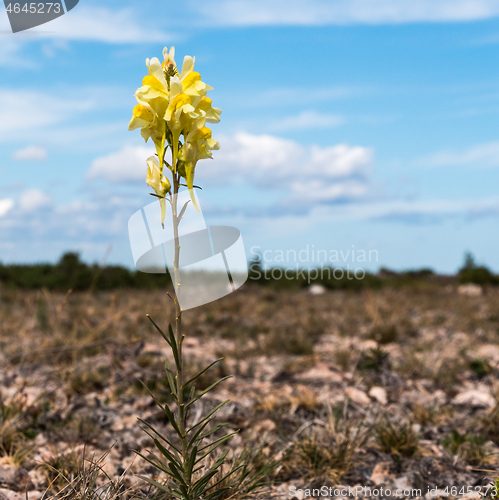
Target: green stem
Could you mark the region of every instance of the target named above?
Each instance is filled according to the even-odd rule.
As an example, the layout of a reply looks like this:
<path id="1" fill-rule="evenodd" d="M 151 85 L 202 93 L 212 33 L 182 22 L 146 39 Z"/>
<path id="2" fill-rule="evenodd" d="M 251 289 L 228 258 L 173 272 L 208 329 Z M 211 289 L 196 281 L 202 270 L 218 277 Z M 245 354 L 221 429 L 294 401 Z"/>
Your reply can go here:
<path id="1" fill-rule="evenodd" d="M 176 166 L 175 149 L 172 147 L 173 185 L 172 214 L 175 246 L 174 269 L 175 291 L 175 307 L 176 311 L 175 334 L 178 351 L 178 360 L 176 378 L 177 400 L 179 420 L 178 425 L 180 433 L 184 477 L 188 487 L 190 490 L 192 479 L 191 474 L 188 474 L 188 441 L 186 437 L 186 414 L 183 391 L 183 368 L 182 345 L 183 341 L 182 328 L 182 312 L 179 301 L 181 282 L 180 284 L 179 268 L 180 248 L 178 228 L 179 224 L 177 200 L 180 184 L 180 176 L 176 171 Z"/>

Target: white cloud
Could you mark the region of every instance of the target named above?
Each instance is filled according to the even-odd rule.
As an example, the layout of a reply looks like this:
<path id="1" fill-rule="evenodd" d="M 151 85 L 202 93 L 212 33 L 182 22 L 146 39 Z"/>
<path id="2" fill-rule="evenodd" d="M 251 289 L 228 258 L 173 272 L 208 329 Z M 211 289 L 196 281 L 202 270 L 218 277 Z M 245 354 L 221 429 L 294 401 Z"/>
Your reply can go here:
<path id="1" fill-rule="evenodd" d="M 22 43 L 19 42 L 19 40 L 15 40 L 6 37 L 10 35 L 2 35 L 2 42 L 0 54 L 0 66 L 10 66 L 30 68 L 34 67 L 34 64 L 31 62 L 23 59 L 20 55 L 22 47 Z M 2 30 L 2 25 L 0 22 L 0 32 L 6 30 Z"/>
<path id="2" fill-rule="evenodd" d="M 85 40 L 117 44 L 122 43 L 128 44 L 142 42 L 150 43 L 171 40 L 171 36 L 151 26 L 150 19 L 145 22 L 141 23 L 137 11 L 127 8 L 119 10 L 102 7 L 94 7 L 79 5 L 67 15 L 59 17 L 50 23 L 50 28 L 54 33 L 44 35 L 51 38 L 64 38 L 70 40 Z"/>
<path id="3" fill-rule="evenodd" d="M 9 198 L 5 198 L 7 199 L 0 199 L 0 217 L 2 217 L 6 215 L 14 205 L 14 201 Z"/>
<path id="4" fill-rule="evenodd" d="M 41 128 L 61 122 L 71 117 L 76 113 L 86 111 L 92 108 L 95 100 L 86 96 L 79 99 L 57 95 L 55 96 L 37 91 L 0 88 L 0 109 L 2 109 L 2 120 L 0 120 L 0 143 L 19 139 L 19 133 L 24 135 L 29 131 L 34 131 L 38 133 Z"/>
<path id="5" fill-rule="evenodd" d="M 38 66 L 39 62 L 29 55 L 29 47 L 35 43 L 39 44 L 43 39 L 48 41 L 41 45 L 42 53 L 47 57 L 54 57 L 58 51 L 68 49 L 67 41 L 86 41 L 106 43 L 110 44 L 163 43 L 175 40 L 175 36 L 151 25 L 150 18 L 142 22 L 136 10 L 131 8 L 113 9 L 83 5 L 79 5 L 73 11 L 51 21 L 48 26 L 36 27 L 27 31 L 9 35 L 11 28 L 5 9 L 0 8 L 0 33 L 4 33 L 2 37 L 0 56 L 0 66 L 33 68 Z"/>
<path id="6" fill-rule="evenodd" d="M 491 143 L 480 144 L 461 151 L 441 151 L 419 160 L 419 164 L 437 167 L 441 166 L 468 165 L 475 167 L 499 167 L 499 141 L 489 142 Z"/>
<path id="7" fill-rule="evenodd" d="M 44 147 L 33 145 L 27 147 L 14 152 L 12 156 L 14 160 L 23 161 L 40 161 L 45 160 L 47 156 L 47 152 Z"/>
<path id="8" fill-rule="evenodd" d="M 294 141 L 269 135 L 254 135 L 246 133 L 238 133 L 231 137 L 220 138 L 221 149 L 214 153 L 214 160 L 210 162 L 207 181 L 214 176 L 225 179 L 241 180 L 259 185 L 273 186 L 277 182 L 288 187 L 296 179 L 308 178 L 329 182 L 352 177 L 359 178 L 365 178 L 369 172 L 373 154 L 371 149 L 360 146 L 351 146 L 344 144 L 327 147 L 314 146 L 305 147 Z M 204 170 L 202 164 L 199 170 Z"/>
<path id="9" fill-rule="evenodd" d="M 369 188 L 368 184 L 352 180 L 330 183 L 326 183 L 322 180 L 315 180 L 313 179 L 302 182 L 296 182 L 291 184 L 291 189 L 294 196 L 291 202 L 296 202 L 304 197 L 305 201 L 320 202 L 327 202 L 343 200 L 361 199 L 369 196 Z"/>
<path id="10" fill-rule="evenodd" d="M 18 201 L 19 208 L 24 212 L 31 212 L 51 205 L 52 201 L 51 197 L 40 190 L 36 188 L 26 190 L 22 193 Z"/>
<path id="11" fill-rule="evenodd" d="M 277 121 L 273 122 L 268 125 L 268 129 L 274 131 L 300 130 L 303 129 L 321 129 L 339 126 L 345 123 L 345 118 L 341 116 L 333 114 L 321 114 L 314 111 L 305 111 L 296 116 L 290 117 L 286 117 Z"/>
<path id="12" fill-rule="evenodd" d="M 131 8 L 115 9 L 82 5 L 80 4 L 73 11 L 51 21 L 46 30 L 38 27 L 16 34 L 17 42 L 22 44 L 32 42 L 35 35 L 37 40 L 42 39 L 58 39 L 92 41 L 116 44 L 129 44 L 141 42 L 162 42 L 172 39 L 172 36 L 152 26 L 149 20 L 141 23 L 137 11 Z M 7 15 L 4 9 L 0 10 L 0 31 L 11 31 Z M 2 40 L 2 52 L 4 46 Z"/>
<path id="13" fill-rule="evenodd" d="M 67 40 L 60 38 L 62 39 L 49 40 L 45 43 L 41 45 L 41 49 L 43 54 L 48 58 L 54 58 L 59 52 L 63 51 L 67 52 L 70 50 L 70 46 Z"/>
<path id="14" fill-rule="evenodd" d="M 241 182 L 248 185 L 284 190 L 290 201 L 300 196 L 304 192 L 314 201 L 332 201 L 340 199 L 361 198 L 369 192 L 368 180 L 373 154 L 371 149 L 360 146 L 351 146 L 343 144 L 327 147 L 312 146 L 305 147 L 294 141 L 270 135 L 253 135 L 246 133 L 238 133 L 233 136 L 219 138 L 221 149 L 214 152 L 214 160 L 201 160 L 197 166 L 196 177 L 201 184 L 232 183 Z M 112 183 L 134 181 L 145 178 L 147 157 L 154 154 L 154 149 L 142 146 L 126 146 L 121 150 L 96 159 L 92 163 L 87 174 L 88 179 L 102 178 Z M 297 184 L 306 180 L 304 184 Z"/>
<path id="15" fill-rule="evenodd" d="M 449 22 L 472 21 L 499 16 L 499 0 L 415 0 L 409 1 L 389 0 L 274 0 L 270 2 L 266 0 L 221 0 L 217 2 L 201 3 L 198 8 L 204 16 L 207 23 L 242 26 L 259 25 L 337 25 L 360 24 L 393 24 L 419 22 Z"/>
<path id="16" fill-rule="evenodd" d="M 450 218 L 457 218 L 466 219 L 490 216 L 497 216 L 499 212 L 499 198 L 492 198 L 484 200 L 463 199 L 457 200 L 434 199 L 424 200 L 402 200 L 398 199 L 384 200 L 374 200 L 368 203 L 363 203 L 343 205 L 327 205 L 318 206 L 314 211 L 315 215 L 319 214 L 330 220 L 372 220 L 413 224 L 439 223 Z"/>
<path id="17" fill-rule="evenodd" d="M 93 161 L 87 174 L 87 179 L 92 179 L 103 178 L 112 183 L 134 181 L 141 179 L 145 179 L 146 173 L 146 159 L 154 154 L 154 147 L 140 146 L 126 146 L 121 150 L 99 158 Z"/>
<path id="18" fill-rule="evenodd" d="M 123 131 L 123 122 L 102 121 L 102 117 L 114 118 L 114 116 L 109 110 L 121 110 L 128 99 L 133 106 L 133 100 L 126 88 L 114 86 L 95 86 L 97 87 L 59 88 L 49 91 L 38 91 L 29 89 L 0 87 L 0 108 L 2 112 L 2 119 L 0 123 L 0 142 L 20 142 L 25 145 L 27 136 L 32 141 L 41 144 L 63 146 L 74 143 L 76 147 L 88 148 L 88 141 L 92 141 L 93 146 L 100 147 L 103 142 L 108 141 L 108 135 Z M 99 113 L 88 124 L 88 114 L 95 110 Z"/>

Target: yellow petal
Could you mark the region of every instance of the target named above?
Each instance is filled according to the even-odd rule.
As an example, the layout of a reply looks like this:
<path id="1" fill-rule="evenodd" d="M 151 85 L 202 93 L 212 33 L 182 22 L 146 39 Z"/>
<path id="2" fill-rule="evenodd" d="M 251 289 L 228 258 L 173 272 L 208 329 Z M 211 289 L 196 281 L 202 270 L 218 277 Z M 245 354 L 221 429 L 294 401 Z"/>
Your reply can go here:
<path id="1" fill-rule="evenodd" d="M 191 104 L 191 98 L 187 94 L 181 93 L 174 97 L 170 103 L 168 108 L 165 114 L 165 118 L 168 122 L 172 119 L 172 115 L 182 108 L 183 106 Z"/>
<path id="2" fill-rule="evenodd" d="M 154 76 L 152 75 L 146 75 L 143 79 L 142 84 L 143 82 L 143 86 L 149 86 L 156 90 L 160 92 L 165 93 L 165 89 L 161 82 Z"/>
<path id="3" fill-rule="evenodd" d="M 194 71 L 191 71 L 182 81 L 182 85 L 184 89 L 188 89 L 188 88 L 196 83 L 196 82 L 201 81 L 201 77 L 199 73 Z"/>
<path id="4" fill-rule="evenodd" d="M 194 58 L 190 56 L 185 56 L 184 59 L 180 77 L 181 81 L 182 80 L 192 71 L 193 71 L 194 66 L 195 58 Z"/>
<path id="5" fill-rule="evenodd" d="M 133 109 L 133 115 L 137 118 L 144 120 L 148 122 L 152 122 L 154 119 L 154 115 L 151 109 L 141 104 L 137 104 Z"/>

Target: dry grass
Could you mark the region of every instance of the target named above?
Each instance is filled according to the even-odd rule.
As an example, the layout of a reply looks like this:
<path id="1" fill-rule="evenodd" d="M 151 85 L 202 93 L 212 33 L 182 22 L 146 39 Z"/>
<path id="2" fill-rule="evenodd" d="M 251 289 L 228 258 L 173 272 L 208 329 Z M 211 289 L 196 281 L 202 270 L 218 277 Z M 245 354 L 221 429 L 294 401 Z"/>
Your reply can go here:
<path id="1" fill-rule="evenodd" d="M 401 457 L 414 457 L 422 451 L 419 445 L 419 438 L 418 434 L 410 423 L 393 423 L 384 417 L 377 425 L 374 430 L 374 434 L 376 443 L 380 450 L 392 456 L 396 461 L 400 461 Z"/>
<path id="2" fill-rule="evenodd" d="M 226 444 L 231 453 L 242 446 L 253 428 L 268 440 L 261 445 L 267 457 L 282 452 L 283 462 L 273 479 L 309 483 L 324 478 L 330 482 L 363 483 L 378 461 L 391 460 L 399 465 L 398 471 L 417 470 L 424 456 L 430 454 L 457 481 L 464 476 L 461 467 L 487 463 L 491 469 L 498 460 L 499 409 L 453 403 L 455 396 L 466 391 L 488 392 L 490 398 L 497 394 L 499 367 L 499 290 L 491 289 L 482 297 L 466 297 L 446 288 L 330 292 L 315 297 L 303 291 L 279 291 L 247 286 L 233 295 L 184 314 L 186 370 L 193 373 L 222 355 L 226 359 L 198 380 L 198 390 L 207 387 L 220 376 L 235 374 L 199 411 L 210 409 L 227 397 L 233 401 L 222 417 L 232 430 L 241 429 L 241 437 Z M 40 464 L 39 454 L 54 446 L 64 450 L 45 466 L 45 488 L 62 491 L 69 484 L 72 498 L 94 491 L 91 479 L 101 469 L 87 463 L 87 473 L 81 460 L 72 460 L 70 450 L 85 443 L 96 457 L 117 442 L 110 455 L 108 499 L 120 494 L 133 483 L 125 478 L 123 487 L 116 484 L 131 459 L 130 448 L 145 449 L 150 445 L 136 423 L 137 415 L 169 432 L 167 424 L 155 410 L 139 379 L 165 402 L 169 397 L 164 369 L 167 349 L 144 315 L 148 312 L 162 327 L 175 318 L 173 309 L 164 292 L 130 291 L 58 294 L 45 291 L 27 292 L 0 289 L 0 460 L 34 471 Z M 368 400 L 350 401 L 345 414 L 332 416 L 328 408 L 343 404 L 346 387 L 357 387 Z M 387 406 L 367 395 L 372 388 L 385 390 L 388 401 Z M 133 471 L 152 474 L 139 460 Z M 452 429 L 459 429 L 459 438 L 453 439 Z M 147 495 L 141 484 L 136 495 Z"/>
<path id="3" fill-rule="evenodd" d="M 306 431 L 305 435 L 292 443 L 285 454 L 283 474 L 302 477 L 304 481 L 322 481 L 332 484 L 337 484 L 357 465 L 361 462 L 359 451 L 366 442 L 371 430 L 366 424 L 365 419 L 353 419 L 348 416 L 345 405 L 343 410 L 339 406 L 338 411 L 332 412 L 329 408 L 326 421 L 310 426 Z"/>

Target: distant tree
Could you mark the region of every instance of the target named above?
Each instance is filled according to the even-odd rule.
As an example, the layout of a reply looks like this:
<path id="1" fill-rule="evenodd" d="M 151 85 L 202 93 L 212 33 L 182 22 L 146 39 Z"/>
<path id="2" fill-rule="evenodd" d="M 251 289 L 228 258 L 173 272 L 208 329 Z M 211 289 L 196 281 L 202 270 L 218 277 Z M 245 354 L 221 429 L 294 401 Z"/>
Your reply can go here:
<path id="1" fill-rule="evenodd" d="M 488 284 L 499 285 L 499 276 L 495 275 L 486 267 L 482 265 L 477 265 L 477 264 L 471 252 L 466 252 L 463 266 L 461 268 L 458 273 L 459 283 L 473 283 L 481 285 L 486 285 Z"/>

